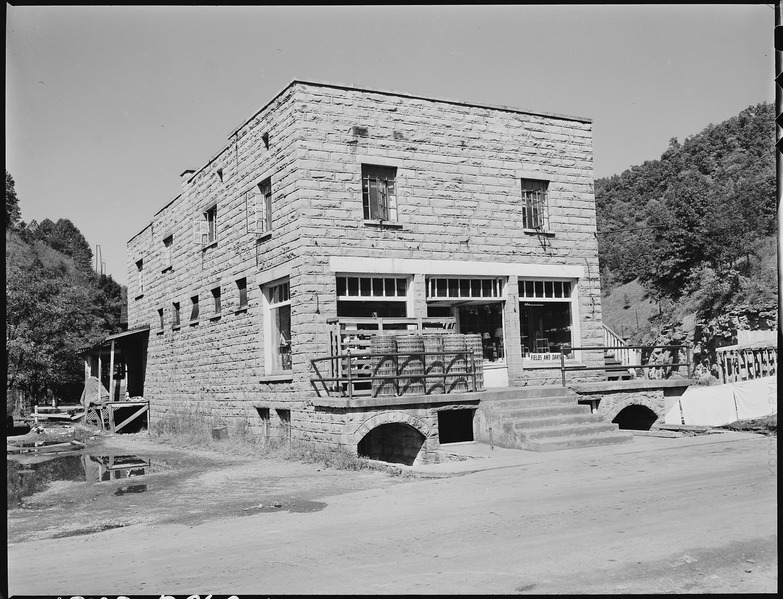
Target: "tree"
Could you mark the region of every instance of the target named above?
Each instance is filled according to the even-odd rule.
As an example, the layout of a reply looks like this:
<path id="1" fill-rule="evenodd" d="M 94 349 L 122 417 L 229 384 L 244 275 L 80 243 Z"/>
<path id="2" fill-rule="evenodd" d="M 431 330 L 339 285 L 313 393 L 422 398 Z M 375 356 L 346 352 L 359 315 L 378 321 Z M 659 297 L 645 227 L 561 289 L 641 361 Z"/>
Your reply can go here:
<path id="1" fill-rule="evenodd" d="M 78 357 L 79 349 L 97 340 L 100 335 L 89 309 L 89 289 L 70 279 L 65 268 L 45 267 L 36 256 L 28 266 L 22 259 L 7 264 L 6 279 L 6 331 L 7 389 L 17 388 L 33 395 L 40 395 L 45 388 L 62 389 L 80 380 L 83 376 Z"/>
<path id="2" fill-rule="evenodd" d="M 6 229 L 17 229 L 21 221 L 21 211 L 20 211 L 18 198 L 15 189 L 15 182 L 11 174 L 6 169 Z"/>
<path id="3" fill-rule="evenodd" d="M 93 255 L 89 244 L 76 226 L 69 219 L 59 219 L 56 223 L 47 218 L 33 228 L 31 222 L 31 229 L 34 237 L 66 255 L 72 257 L 77 268 L 81 271 L 86 273 L 92 271 L 92 261 Z"/>

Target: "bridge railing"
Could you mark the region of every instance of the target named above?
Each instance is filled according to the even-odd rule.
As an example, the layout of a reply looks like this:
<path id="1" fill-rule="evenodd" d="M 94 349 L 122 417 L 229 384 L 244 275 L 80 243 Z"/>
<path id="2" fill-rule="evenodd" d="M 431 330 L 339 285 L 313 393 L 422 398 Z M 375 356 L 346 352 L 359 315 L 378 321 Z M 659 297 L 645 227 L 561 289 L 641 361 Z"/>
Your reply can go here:
<path id="1" fill-rule="evenodd" d="M 690 378 L 693 362 L 692 364 L 691 348 L 686 345 L 633 346 L 629 345 L 621 346 L 600 346 L 568 347 L 560 349 L 560 366 L 562 385 L 566 387 L 566 373 L 576 371 L 604 371 L 608 373 L 618 370 L 616 365 L 591 366 L 575 365 L 566 365 L 566 356 L 572 352 L 600 352 L 604 353 L 608 350 L 617 350 L 622 349 L 637 350 L 638 363 L 622 364 L 628 370 L 635 369 L 643 373 L 644 378 L 654 378 L 663 379 L 671 377 L 675 373 L 684 374 L 686 378 Z M 679 361 L 683 354 L 686 361 Z M 685 368 L 685 373 L 681 372 L 681 368 Z M 653 377 L 650 373 L 655 373 Z"/>
<path id="2" fill-rule="evenodd" d="M 739 345 L 717 348 L 716 353 L 721 382 L 725 384 L 769 376 L 775 376 L 777 369 L 778 354 L 776 341 L 766 343 Z"/>

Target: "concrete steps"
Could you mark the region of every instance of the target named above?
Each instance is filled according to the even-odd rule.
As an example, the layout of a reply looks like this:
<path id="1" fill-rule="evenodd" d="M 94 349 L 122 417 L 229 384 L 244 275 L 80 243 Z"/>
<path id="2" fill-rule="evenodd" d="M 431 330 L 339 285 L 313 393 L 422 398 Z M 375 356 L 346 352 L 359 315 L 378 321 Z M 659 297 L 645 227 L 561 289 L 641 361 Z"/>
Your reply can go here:
<path id="1" fill-rule="evenodd" d="M 620 431 L 617 424 L 606 422 L 598 415 L 592 414 L 589 406 L 578 403 L 576 395 L 561 387 L 550 386 L 509 389 L 490 397 L 483 398 L 476 413 L 478 441 L 491 443 L 500 447 L 522 449 L 532 451 L 550 451 L 630 442 L 634 439 L 631 433 Z"/>
<path id="2" fill-rule="evenodd" d="M 634 378 L 627 367 L 623 365 L 621 361 L 617 360 L 613 352 L 606 352 L 604 358 L 605 371 L 607 380 L 630 380 Z"/>

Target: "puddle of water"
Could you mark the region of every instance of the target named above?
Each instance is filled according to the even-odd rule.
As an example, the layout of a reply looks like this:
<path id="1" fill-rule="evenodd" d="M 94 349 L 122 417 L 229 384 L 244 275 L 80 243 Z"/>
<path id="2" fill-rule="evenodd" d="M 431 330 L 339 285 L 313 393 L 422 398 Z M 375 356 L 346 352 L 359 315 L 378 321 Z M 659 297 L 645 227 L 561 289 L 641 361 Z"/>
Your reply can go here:
<path id="1" fill-rule="evenodd" d="M 328 505 L 324 502 L 308 500 L 295 500 L 297 501 L 279 502 L 272 502 L 268 504 L 260 504 L 243 510 L 243 515 L 249 515 L 263 513 L 285 511 L 293 513 L 307 513 L 319 511 L 325 508 Z"/>
<path id="2" fill-rule="evenodd" d="M 34 462 L 26 462 L 24 457 L 20 462 L 14 459 L 7 459 L 7 510 L 21 507 L 25 498 L 44 490 L 52 483 L 58 481 L 92 483 L 108 482 L 134 478 L 165 469 L 161 464 L 153 464 L 150 460 L 131 455 L 101 456 L 83 454 L 55 455 L 38 457 Z M 130 493 L 140 493 L 147 490 L 147 486 L 143 484 L 122 485 L 114 491 L 114 495 L 122 495 Z"/>

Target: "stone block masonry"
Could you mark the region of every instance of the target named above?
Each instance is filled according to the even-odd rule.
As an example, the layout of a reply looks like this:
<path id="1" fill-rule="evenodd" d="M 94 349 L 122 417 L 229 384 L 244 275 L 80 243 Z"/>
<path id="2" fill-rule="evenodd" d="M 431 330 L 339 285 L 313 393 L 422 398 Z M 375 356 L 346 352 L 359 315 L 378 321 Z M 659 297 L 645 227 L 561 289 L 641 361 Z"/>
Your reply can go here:
<path id="1" fill-rule="evenodd" d="M 519 386 L 557 379 L 531 369 L 520 351 L 517 281 L 533 278 L 571 281 L 572 345 L 600 345 L 602 338 L 593 184 L 591 123 L 585 119 L 296 81 L 230 134 L 227 144 L 201 168 L 182 173 L 182 193 L 153 216 L 152 222 L 128 242 L 129 327 L 150 325 L 145 393 L 158 417 L 175 417 L 187 409 L 234 426 L 289 432 L 292 439 L 356 448 L 364 437 L 381 425 L 398 424 L 424 436 L 425 455 L 437 446 L 437 419 L 429 407 L 375 408 L 361 413 L 335 408 L 329 411 L 313 406 L 311 359 L 329 355 L 329 319 L 338 317 L 336 275 L 407 277 L 411 296 L 407 316 L 427 316 L 426 280 L 431 276 L 501 276 L 506 283 L 502 304 L 509 384 Z M 396 216 L 382 223 L 364 219 L 362 164 L 393 168 Z M 520 179 L 548 181 L 547 230 L 525 228 Z M 279 315 L 269 293 L 282 281 L 290 289 L 290 366 L 280 366 Z M 383 421 L 385 413 L 405 415 L 399 422 Z M 269 180 L 272 194 L 265 200 L 262 182 Z M 390 439 L 380 436 L 372 442 L 383 445 Z M 412 432 L 406 443 L 420 439 Z"/>

